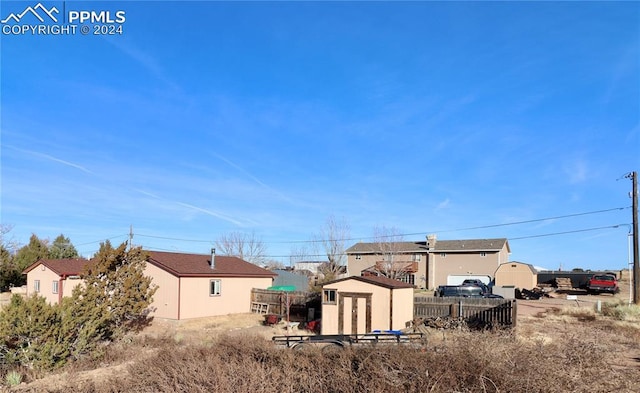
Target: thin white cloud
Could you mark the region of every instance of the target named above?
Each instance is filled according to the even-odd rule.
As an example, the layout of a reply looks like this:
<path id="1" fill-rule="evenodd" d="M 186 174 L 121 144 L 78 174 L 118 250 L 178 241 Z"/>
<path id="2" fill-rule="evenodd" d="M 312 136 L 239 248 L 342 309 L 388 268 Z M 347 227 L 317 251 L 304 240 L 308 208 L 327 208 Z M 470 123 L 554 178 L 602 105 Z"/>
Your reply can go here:
<path id="1" fill-rule="evenodd" d="M 163 69 L 154 58 L 129 43 L 126 43 L 121 40 L 115 39 L 107 39 L 108 42 L 142 66 L 153 76 L 167 85 L 173 90 L 177 92 L 183 91 L 182 90 L 179 85 L 168 77 Z"/>
<path id="2" fill-rule="evenodd" d="M 202 208 L 189 204 L 181 202 L 176 202 L 177 204 L 187 208 L 201 212 L 209 215 L 229 222 L 239 226 L 243 226 L 243 223 L 225 215 L 211 210 Z"/>
<path id="3" fill-rule="evenodd" d="M 576 184 L 584 182 L 588 178 L 588 174 L 589 170 L 588 165 L 583 159 L 577 159 L 573 161 L 564 165 L 563 170 L 569 180 L 571 184 Z"/>
<path id="4" fill-rule="evenodd" d="M 276 190 L 271 187 L 263 182 L 255 176 L 246 170 L 230 160 L 216 153 L 213 153 L 214 156 L 229 165 L 243 174 L 261 186 L 285 200 L 289 202 L 292 202 L 290 198 Z"/>
<path id="5" fill-rule="evenodd" d="M 245 175 L 253 180 L 258 184 L 266 188 L 271 189 L 270 187 L 253 175 L 238 165 L 226 158 L 218 154 L 214 153 L 213 154 L 214 156 L 224 162 L 236 169 Z"/>
<path id="6" fill-rule="evenodd" d="M 450 205 L 450 199 L 448 198 L 443 201 L 442 201 L 436 206 L 436 210 L 442 210 L 448 208 Z"/>
<path id="7" fill-rule="evenodd" d="M 13 146 L 9 145 L 5 145 L 5 147 L 21 152 L 46 159 L 55 162 L 68 166 L 78 169 L 86 173 L 91 174 L 96 174 L 83 166 L 75 163 L 57 158 L 50 155 L 34 151 L 23 149 Z"/>

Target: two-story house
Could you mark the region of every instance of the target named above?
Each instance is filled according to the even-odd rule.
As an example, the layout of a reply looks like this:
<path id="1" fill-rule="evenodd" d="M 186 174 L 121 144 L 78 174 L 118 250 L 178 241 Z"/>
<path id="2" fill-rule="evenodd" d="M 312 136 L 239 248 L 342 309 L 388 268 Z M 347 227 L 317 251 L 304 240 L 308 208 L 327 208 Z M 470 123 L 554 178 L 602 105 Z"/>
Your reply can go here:
<path id="1" fill-rule="evenodd" d="M 395 242 L 390 244 L 372 243 L 358 243 L 346 250 L 348 270 L 348 275 L 380 275 L 393 276 L 402 281 L 423 289 L 433 289 L 440 285 L 447 285 L 454 276 L 493 276 L 498 266 L 509 261 L 510 248 L 506 238 L 490 239 L 438 240 L 435 235 L 428 235 L 426 241 L 406 242 Z"/>

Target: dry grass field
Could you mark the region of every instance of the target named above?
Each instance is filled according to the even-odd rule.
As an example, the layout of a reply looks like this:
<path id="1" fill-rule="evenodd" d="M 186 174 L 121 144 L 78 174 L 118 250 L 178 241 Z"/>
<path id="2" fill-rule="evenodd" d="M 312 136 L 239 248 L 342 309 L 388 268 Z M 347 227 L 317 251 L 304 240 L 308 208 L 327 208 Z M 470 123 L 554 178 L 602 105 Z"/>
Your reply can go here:
<path id="1" fill-rule="evenodd" d="M 357 392 L 640 392 L 640 310 L 625 304 L 613 308 L 614 302 L 627 303 L 628 289 L 616 295 L 578 295 L 578 300 L 567 300 L 565 295 L 537 300 L 519 301 L 517 328 L 508 332 L 434 331 L 427 332 L 425 345 L 418 347 L 355 347 L 345 350 L 328 352 L 317 349 L 295 351 L 273 347 L 270 337 L 288 333 L 282 326 L 268 327 L 261 324 L 263 317 L 254 313 L 195 320 L 178 323 L 156 321 L 143 333 L 106 348 L 104 357 L 75 363 L 49 375 L 37 375 L 28 370 L 19 370 L 26 381 L 8 391 L 17 392 Z M 598 299 L 605 315 L 595 312 Z"/>

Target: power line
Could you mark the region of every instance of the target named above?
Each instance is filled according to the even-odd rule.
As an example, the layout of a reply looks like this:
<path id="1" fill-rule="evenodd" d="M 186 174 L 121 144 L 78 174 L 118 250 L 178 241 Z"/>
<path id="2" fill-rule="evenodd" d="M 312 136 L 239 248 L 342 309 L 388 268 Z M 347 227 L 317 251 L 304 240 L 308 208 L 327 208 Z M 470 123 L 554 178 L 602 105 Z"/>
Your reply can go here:
<path id="1" fill-rule="evenodd" d="M 118 235 L 109 238 L 91 242 L 88 242 L 80 244 L 75 245 L 73 246 L 78 247 L 86 245 L 94 244 L 98 243 L 102 243 L 107 240 L 113 240 L 118 238 L 130 236 L 128 235 Z"/>
<path id="2" fill-rule="evenodd" d="M 167 240 L 183 241 L 187 242 L 208 243 L 212 243 L 216 241 L 208 240 L 202 240 L 190 239 L 178 238 L 168 237 L 149 235 L 140 234 L 136 233 L 135 236 L 138 237 L 142 237 L 158 239 Z"/>
<path id="3" fill-rule="evenodd" d="M 397 234 L 389 235 L 389 237 L 395 237 L 424 236 L 429 233 L 443 233 L 492 228 L 516 225 L 553 220 L 603 213 L 632 208 L 629 206 L 594 211 L 570 214 L 558 216 L 505 223 L 453 229 L 429 231 L 424 232 Z M 199 243 L 215 243 L 215 240 L 211 240 L 189 239 L 159 236 L 140 234 L 136 234 L 136 236 L 149 238 Z M 301 240 L 262 242 L 266 244 L 285 244 L 308 243 L 319 243 L 327 241 L 329 239 Z M 381 237 L 372 236 L 368 237 L 357 237 L 336 239 L 340 241 L 353 241 L 367 239 L 377 239 Z M 522 239 L 518 237 L 516 240 Z"/>
<path id="4" fill-rule="evenodd" d="M 604 229 L 611 229 L 618 228 L 622 225 L 629 225 L 627 224 L 618 224 L 616 225 L 599 227 L 583 229 L 576 230 L 570 231 L 559 232 L 544 234 L 526 236 L 513 238 L 509 238 L 509 241 L 526 239 L 543 237 L 560 235 L 576 233 L 584 232 L 593 231 Z"/>
<path id="5" fill-rule="evenodd" d="M 578 233 L 601 230 L 606 229 L 615 229 L 620 227 L 624 225 L 626 226 L 631 224 L 618 224 L 612 225 L 599 227 L 580 229 L 568 231 L 549 233 L 510 238 L 507 238 L 508 241 L 520 240 L 544 237 L 564 235 L 569 234 Z M 172 250 L 154 247 L 145 247 L 145 249 L 150 250 L 162 251 L 175 252 L 188 252 L 184 251 Z M 265 255 L 265 258 L 290 258 L 292 255 Z M 326 254 L 322 253 L 323 254 L 305 254 L 304 257 L 326 257 Z M 347 253 L 334 254 L 337 256 L 347 256 Z"/>

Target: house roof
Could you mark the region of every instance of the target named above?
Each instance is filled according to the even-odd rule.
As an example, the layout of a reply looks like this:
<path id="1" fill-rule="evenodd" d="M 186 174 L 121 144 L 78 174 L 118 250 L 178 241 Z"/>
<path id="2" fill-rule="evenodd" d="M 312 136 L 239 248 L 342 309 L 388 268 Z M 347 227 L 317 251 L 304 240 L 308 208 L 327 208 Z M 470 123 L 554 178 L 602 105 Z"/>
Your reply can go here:
<path id="1" fill-rule="evenodd" d="M 340 282 L 348 280 L 354 280 L 378 286 L 384 287 L 390 289 L 413 288 L 414 286 L 410 284 L 404 282 L 389 278 L 381 276 L 351 276 L 344 278 L 335 280 L 324 283 L 323 287 L 331 284 Z"/>
<path id="2" fill-rule="evenodd" d="M 434 247 L 430 252 L 461 252 L 484 251 L 500 251 L 506 244 L 507 251 L 511 251 L 506 238 L 497 238 L 495 239 L 477 239 L 455 240 L 437 240 Z M 396 242 L 394 248 L 399 253 L 424 253 L 428 251 L 426 241 L 419 241 L 417 242 Z M 359 253 L 363 254 L 379 252 L 379 243 L 357 243 L 346 250 L 347 254 Z"/>
<path id="3" fill-rule="evenodd" d="M 90 261 L 82 258 L 78 258 L 76 259 L 40 259 L 26 268 L 22 274 L 26 274 L 41 264 L 45 266 L 60 276 L 80 275 L 84 270 L 85 267 Z"/>
<path id="4" fill-rule="evenodd" d="M 194 254 L 148 251 L 148 257 L 147 262 L 152 264 L 178 277 L 267 277 L 271 278 L 277 276 L 274 273 L 236 257 L 215 255 L 215 268 L 211 268 L 211 254 Z"/>

